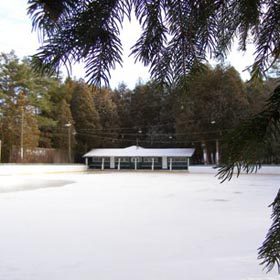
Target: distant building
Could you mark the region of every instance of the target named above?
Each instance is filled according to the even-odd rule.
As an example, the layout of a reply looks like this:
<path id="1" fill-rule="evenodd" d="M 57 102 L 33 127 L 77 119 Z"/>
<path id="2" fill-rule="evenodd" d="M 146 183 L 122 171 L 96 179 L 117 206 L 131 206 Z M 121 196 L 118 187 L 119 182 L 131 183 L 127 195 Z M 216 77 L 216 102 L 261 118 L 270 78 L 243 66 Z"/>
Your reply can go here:
<path id="1" fill-rule="evenodd" d="M 131 146 L 126 148 L 105 148 L 93 149 L 84 155 L 85 160 L 88 168 L 99 169 L 103 170 L 106 169 L 115 169 L 119 170 L 124 169 L 152 169 L 150 170 L 161 169 L 177 170 L 181 169 L 184 170 L 188 170 L 189 166 L 189 159 L 194 153 L 194 148 L 145 148 L 138 146 Z"/>

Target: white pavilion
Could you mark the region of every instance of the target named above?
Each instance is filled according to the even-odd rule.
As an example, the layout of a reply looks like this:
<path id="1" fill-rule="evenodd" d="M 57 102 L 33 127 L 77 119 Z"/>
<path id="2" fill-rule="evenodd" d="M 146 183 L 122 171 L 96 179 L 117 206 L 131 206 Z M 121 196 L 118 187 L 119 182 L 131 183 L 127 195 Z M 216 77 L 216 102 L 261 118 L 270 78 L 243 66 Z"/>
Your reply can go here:
<path id="1" fill-rule="evenodd" d="M 184 170 L 188 170 L 189 166 L 189 160 L 194 152 L 194 148 L 145 148 L 138 146 L 132 146 L 125 148 L 103 148 L 93 149 L 84 155 L 85 161 L 88 168 L 105 170 L 103 169 L 115 169 L 119 170 L 124 169 L 147 169 L 156 170 L 154 169 L 177 170 L 179 169 Z"/>

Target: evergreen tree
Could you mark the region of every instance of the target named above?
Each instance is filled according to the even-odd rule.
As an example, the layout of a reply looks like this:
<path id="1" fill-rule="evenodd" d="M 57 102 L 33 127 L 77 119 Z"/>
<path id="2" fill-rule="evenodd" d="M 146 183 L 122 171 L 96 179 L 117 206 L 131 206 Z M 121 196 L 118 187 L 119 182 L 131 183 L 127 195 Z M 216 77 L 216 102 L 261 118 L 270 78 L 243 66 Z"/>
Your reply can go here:
<path id="1" fill-rule="evenodd" d="M 35 103 L 33 97 L 34 91 L 33 91 L 37 80 L 33 78 L 35 75 L 32 71 L 30 66 L 26 60 L 20 62 L 19 60 L 13 52 L 6 54 L 2 53 L 0 56 L 0 80 L 1 110 L 2 136 L 1 136 L 3 144 L 3 161 L 9 161 L 11 151 L 13 146 L 19 147 L 22 141 L 23 147 L 28 148 L 35 148 L 38 144 L 38 138 L 40 134 L 38 128 L 37 110 L 38 108 Z"/>
<path id="2" fill-rule="evenodd" d="M 119 125 L 119 118 L 118 114 L 117 107 L 113 99 L 112 92 L 108 89 L 104 88 L 99 90 L 94 88 L 92 92 L 93 96 L 93 103 L 94 103 L 100 119 L 100 125 L 102 130 L 94 132 L 98 135 L 104 139 L 100 143 L 102 147 L 110 147 L 117 146 L 120 144 L 116 140 L 120 134 L 118 129 Z"/>
<path id="3" fill-rule="evenodd" d="M 211 154 L 215 153 L 216 140 L 221 141 L 224 135 L 239 124 L 242 119 L 249 115 L 249 106 L 245 88 L 236 70 L 231 67 L 225 68 L 218 66 L 214 69 L 207 67 L 202 71 L 196 71 L 187 76 L 182 82 L 186 84 L 183 88 L 179 86 L 175 93 L 178 96 L 174 110 L 176 113 L 176 132 L 180 140 L 190 144 L 194 143 L 198 152 L 202 145 L 207 151 L 208 159 L 210 162 Z"/>
<path id="4" fill-rule="evenodd" d="M 168 135 L 174 132 L 174 121 L 172 121 L 173 114 L 172 113 L 172 107 L 171 103 L 167 104 L 166 100 L 168 99 L 169 95 L 164 93 L 164 88 L 160 87 L 156 82 L 147 82 L 149 83 L 137 85 L 133 91 L 131 102 L 131 117 L 136 128 L 135 133 L 136 133 L 140 130 L 142 134 L 138 135 L 145 146 L 154 146 L 158 147 L 165 146 L 170 146 L 169 139 Z"/>
<path id="5" fill-rule="evenodd" d="M 73 82 L 68 78 L 64 83 L 58 82 L 51 84 L 48 88 L 48 107 L 41 107 L 40 112 L 39 119 L 43 118 L 49 121 L 41 123 L 40 129 L 41 133 L 40 142 L 40 146 L 49 148 L 54 147 L 62 149 L 66 148 L 68 144 L 65 146 L 62 139 L 66 137 L 67 131 L 65 125 L 69 120 L 71 124 L 75 124 L 74 123 L 71 113 L 69 109 L 72 96 L 71 95 L 71 91 L 73 86 Z M 71 130 L 75 131 L 74 125 Z M 72 143 L 75 143 L 74 138 Z"/>
<path id="6" fill-rule="evenodd" d="M 133 94 L 132 90 L 128 89 L 126 85 L 123 83 L 118 86 L 118 88 L 114 90 L 113 98 L 116 105 L 119 118 L 120 126 L 122 129 L 119 130 L 119 135 L 120 141 L 118 141 L 119 145 L 120 146 L 124 147 L 128 146 L 132 144 L 131 139 L 128 139 L 125 134 L 128 133 L 132 132 L 132 130 L 134 126 L 134 121 L 132 116 L 131 107 L 132 94 Z"/>
<path id="7" fill-rule="evenodd" d="M 76 136 L 77 143 L 78 153 L 83 154 L 88 151 L 88 150 L 99 146 L 102 138 L 101 138 L 96 135 L 96 131 L 100 131 L 101 128 L 99 115 L 95 107 L 92 96 L 91 91 L 87 85 L 86 85 L 82 81 L 78 82 L 74 82 L 73 85 L 72 91 L 71 110 L 74 122 L 75 122 Z"/>
<path id="8" fill-rule="evenodd" d="M 59 87 L 59 79 L 52 77 L 42 76 L 34 72 L 31 66 L 31 61 L 28 59 L 19 60 L 13 51 L 7 54 L 3 53 L 0 56 L 0 96 L 2 103 L 2 109 L 10 102 L 13 102 L 17 97 L 18 93 L 24 92 L 29 105 L 33 107 L 33 112 L 37 120 L 38 125 L 41 131 L 39 143 L 44 147 L 50 147 L 51 141 L 47 133 L 50 128 L 55 126 L 55 122 L 51 114 L 52 106 L 50 91 L 54 90 Z"/>
<path id="9" fill-rule="evenodd" d="M 68 140 L 69 142 L 68 135 L 68 129 L 70 129 L 71 141 L 71 150 L 74 150 L 76 141 L 75 140 L 75 124 L 72 115 L 70 107 L 70 104 L 67 103 L 65 99 L 62 99 L 56 106 L 53 113 L 55 114 L 56 118 L 56 126 L 53 132 L 53 147 L 58 148 L 63 150 L 67 150 L 69 145 Z M 66 125 L 70 123 L 72 127 L 68 128 Z"/>
<path id="10" fill-rule="evenodd" d="M 120 127 L 125 129 L 120 130 L 120 143 L 125 146 L 136 144 L 138 138 L 138 144 L 145 146 L 160 147 L 173 145 L 170 141 L 170 134 L 174 133 L 174 119 L 170 95 L 161 87 L 155 82 L 152 81 L 145 84 L 138 84 L 133 90 L 127 89 L 125 85 L 120 85 L 114 92 L 114 98 L 117 105 L 118 113 L 120 120 Z"/>
<path id="11" fill-rule="evenodd" d="M 24 152 L 28 148 L 34 148 L 38 146 L 40 133 L 36 117 L 34 113 L 34 108 L 29 104 L 25 94 L 20 92 L 12 101 L 8 100 L 4 109 L 3 108 L 2 125 L 2 130 L 3 152 L 3 160 L 7 162 L 10 158 L 13 147 L 16 147 L 18 152 L 20 151 L 19 147 L 22 147 Z M 15 156 L 17 157 L 13 160 L 19 160 L 19 156 Z"/>

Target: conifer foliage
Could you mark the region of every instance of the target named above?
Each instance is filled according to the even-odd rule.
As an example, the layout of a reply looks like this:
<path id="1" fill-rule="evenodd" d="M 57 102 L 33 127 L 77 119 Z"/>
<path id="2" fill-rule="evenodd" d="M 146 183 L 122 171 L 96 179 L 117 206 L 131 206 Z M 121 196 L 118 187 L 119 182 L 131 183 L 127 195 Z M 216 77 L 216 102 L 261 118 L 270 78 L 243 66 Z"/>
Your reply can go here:
<path id="1" fill-rule="evenodd" d="M 71 109 L 74 122 L 75 122 L 75 128 L 78 132 L 76 137 L 78 144 L 80 153 L 83 154 L 88 151 L 88 149 L 92 148 L 97 147 L 101 140 L 94 135 L 90 135 L 89 131 L 93 130 L 97 131 L 101 128 L 99 115 L 97 111 L 93 102 L 92 93 L 89 87 L 85 84 L 81 82 L 75 82 L 72 91 Z"/>
<path id="2" fill-rule="evenodd" d="M 279 273 L 280 273 L 280 189 L 274 201 L 271 205 L 272 209 L 273 212 L 271 217 L 273 221 L 271 228 L 269 230 L 265 240 L 262 246 L 259 250 L 259 259 L 261 259 L 263 264 L 267 269 L 269 271 L 273 269 L 274 265 L 277 265 Z"/>
<path id="3" fill-rule="evenodd" d="M 245 121 L 228 135 L 228 139 L 225 143 L 225 151 L 223 157 L 223 163 L 220 168 L 218 174 L 219 178 L 223 180 L 230 179 L 234 173 L 236 167 L 238 176 L 243 169 L 247 172 L 253 172 L 262 164 L 267 152 L 275 140 L 279 139 L 280 133 L 279 118 L 280 120 L 280 86 L 278 86 L 268 100 L 262 112 L 259 113 Z"/>
<path id="4" fill-rule="evenodd" d="M 110 70 L 122 64 L 122 45 L 120 39 L 120 32 L 124 18 L 135 14 L 138 21 L 143 31 L 138 40 L 132 48 L 132 53 L 136 59 L 150 67 L 151 76 L 155 79 L 169 83 L 176 81 L 193 67 L 205 61 L 207 53 L 214 57 L 222 57 L 226 55 L 235 38 L 239 39 L 239 48 L 245 50 L 249 39 L 256 45 L 255 60 L 251 70 L 256 77 L 263 74 L 279 56 L 280 52 L 279 32 L 280 28 L 280 1 L 246 0 L 200 0 L 151 0 L 147 1 L 139 0 L 59 0 L 55 1 L 45 0 L 28 0 L 29 6 L 28 12 L 32 19 L 34 28 L 41 31 L 43 39 L 42 45 L 36 56 L 36 65 L 42 70 L 49 72 L 56 71 L 61 64 L 70 65 L 72 61 L 85 61 L 88 80 L 99 86 L 102 81 L 107 85 L 110 77 Z"/>

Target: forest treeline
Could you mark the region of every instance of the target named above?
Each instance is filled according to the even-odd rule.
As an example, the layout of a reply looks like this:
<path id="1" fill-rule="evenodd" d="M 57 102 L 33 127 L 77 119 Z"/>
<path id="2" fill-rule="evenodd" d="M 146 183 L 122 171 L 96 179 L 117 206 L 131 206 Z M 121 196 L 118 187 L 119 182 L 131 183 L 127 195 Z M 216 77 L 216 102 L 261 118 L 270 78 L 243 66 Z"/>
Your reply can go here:
<path id="1" fill-rule="evenodd" d="M 63 81 L 61 77 L 42 76 L 32 70 L 30 59 L 19 59 L 14 52 L 0 54 L 0 139 L 2 143 L 2 161 L 9 162 L 11 153 L 13 147 L 33 148 L 37 147 L 67 150 L 70 142 L 73 159 L 77 162 L 82 160 L 81 156 L 90 149 L 97 147 L 124 147 L 137 144 L 146 147 L 196 147 L 196 152 L 192 162 L 199 163 L 203 161 L 202 148 L 207 152 L 207 162 L 211 164 L 214 160 L 218 140 L 221 145 L 224 137 L 244 119 L 254 115 L 260 111 L 278 80 L 271 78 L 261 81 L 243 82 L 234 67 L 218 65 L 214 68 L 206 64 L 204 69 L 194 70 L 180 79 L 180 83 L 173 88 L 168 88 L 151 81 L 137 84 L 134 89 L 127 88 L 125 84 L 120 84 L 116 89 L 102 88 L 87 85 L 83 80 L 75 80 L 67 79 Z M 270 155 L 279 155 L 280 149 L 277 140 L 271 147 Z M 270 157 L 270 162 L 275 162 L 275 158 Z"/>

